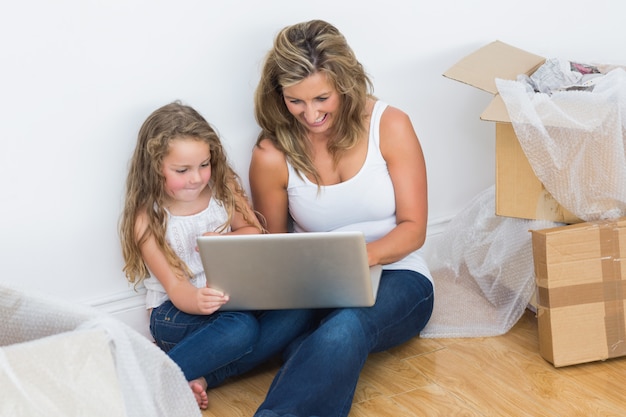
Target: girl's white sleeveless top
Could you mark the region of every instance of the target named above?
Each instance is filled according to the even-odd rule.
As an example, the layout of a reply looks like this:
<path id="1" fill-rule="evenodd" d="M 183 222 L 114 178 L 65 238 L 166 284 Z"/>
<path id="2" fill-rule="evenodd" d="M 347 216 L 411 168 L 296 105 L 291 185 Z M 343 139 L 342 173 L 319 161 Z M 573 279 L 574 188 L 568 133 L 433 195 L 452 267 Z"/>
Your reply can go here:
<path id="1" fill-rule="evenodd" d="M 196 214 L 188 216 L 176 216 L 169 213 L 166 234 L 166 241 L 180 258 L 189 268 L 193 274 L 192 283 L 198 288 L 206 286 L 206 278 L 199 253 L 196 249 L 197 243 L 197 237 L 207 232 L 214 232 L 227 221 L 228 217 L 227 213 L 221 202 L 211 198 L 206 209 Z M 146 308 L 150 309 L 159 306 L 169 298 L 163 287 L 150 270 L 150 277 L 143 281 L 146 291 Z M 230 231 L 230 225 L 225 231 Z"/>

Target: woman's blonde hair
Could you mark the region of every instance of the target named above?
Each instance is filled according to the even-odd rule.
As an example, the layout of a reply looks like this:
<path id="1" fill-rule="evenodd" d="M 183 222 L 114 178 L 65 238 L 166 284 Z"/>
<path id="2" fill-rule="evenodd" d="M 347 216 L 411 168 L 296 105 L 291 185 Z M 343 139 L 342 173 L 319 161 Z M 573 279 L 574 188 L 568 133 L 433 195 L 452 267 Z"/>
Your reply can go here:
<path id="1" fill-rule="evenodd" d="M 275 146 L 280 149 L 298 172 L 320 179 L 313 165 L 304 139 L 307 133 L 304 127 L 289 112 L 283 99 L 283 88 L 291 86 L 318 72 L 323 73 L 340 96 L 340 110 L 334 126 L 333 139 L 328 144 L 328 149 L 336 162 L 343 150 L 351 148 L 366 129 L 365 119 L 367 98 L 372 95 L 373 87 L 371 81 L 344 37 L 333 25 L 321 20 L 313 20 L 286 27 L 279 32 L 274 41 L 273 47 L 266 56 L 259 83 L 255 92 L 255 118 L 262 130 L 256 144 L 265 138 L 272 140 Z"/>
<path id="2" fill-rule="evenodd" d="M 123 269 L 128 280 L 132 283 L 137 283 L 149 276 L 149 272 L 142 258 L 140 248 L 147 238 L 153 236 L 172 267 L 181 278 L 191 276 L 189 269 L 166 242 L 167 213 L 163 205 L 166 195 L 164 189 L 164 178 L 162 168 L 163 158 L 168 155 L 170 143 L 174 140 L 182 138 L 201 141 L 209 145 L 210 152 L 211 178 L 209 185 L 213 197 L 223 204 L 228 214 L 228 220 L 219 231 L 223 231 L 230 223 L 235 211 L 242 213 L 246 221 L 262 230 L 256 218 L 244 205 L 248 200 L 239 177 L 231 167 L 219 137 L 213 127 L 194 109 L 176 101 L 154 111 L 142 125 L 138 135 L 137 142 L 130 164 L 126 185 L 125 203 L 119 226 L 120 238 L 125 265 Z M 137 236 L 136 224 L 138 216 L 145 214 L 147 221 L 147 227 L 141 236 Z"/>

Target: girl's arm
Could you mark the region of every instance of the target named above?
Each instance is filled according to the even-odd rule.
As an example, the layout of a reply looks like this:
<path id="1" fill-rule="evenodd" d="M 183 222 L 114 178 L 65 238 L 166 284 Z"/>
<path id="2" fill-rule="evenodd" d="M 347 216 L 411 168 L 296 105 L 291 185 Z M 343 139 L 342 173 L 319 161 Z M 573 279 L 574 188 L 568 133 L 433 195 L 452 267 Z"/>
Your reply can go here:
<path id="1" fill-rule="evenodd" d="M 189 279 L 177 276 L 174 270 L 168 262 L 165 255 L 156 242 L 155 238 L 151 235 L 140 247 L 142 257 L 147 266 L 164 288 L 173 304 L 180 310 L 189 314 L 198 314 L 207 315 L 213 313 L 228 301 L 228 297 L 216 290 L 207 287 L 203 288 L 197 288 L 191 283 Z M 147 227 L 147 220 L 145 214 L 138 216 L 135 229 L 137 236 L 141 236 Z"/>
<path id="2" fill-rule="evenodd" d="M 379 264 L 387 264 L 401 259 L 424 244 L 426 236 L 428 209 L 427 192 L 427 178 L 425 162 L 421 146 L 408 115 L 396 108 L 388 107 L 383 114 L 380 126 L 380 145 L 383 156 L 386 161 L 395 192 L 396 212 L 396 227 L 380 239 L 368 244 L 368 253 L 370 265 Z"/>
<path id="3" fill-rule="evenodd" d="M 231 231 L 229 234 L 259 234 L 263 229 L 258 219 L 249 202 L 244 195 L 237 195 L 236 197 L 238 205 L 245 211 L 245 218 L 244 214 L 236 210 L 235 211 L 231 220 Z"/>
<path id="4" fill-rule="evenodd" d="M 288 198 L 287 193 L 288 171 L 285 156 L 268 139 L 264 139 L 253 150 L 249 173 L 251 192 L 254 208 L 264 217 L 266 229 L 271 233 L 284 233 L 288 231 Z"/>

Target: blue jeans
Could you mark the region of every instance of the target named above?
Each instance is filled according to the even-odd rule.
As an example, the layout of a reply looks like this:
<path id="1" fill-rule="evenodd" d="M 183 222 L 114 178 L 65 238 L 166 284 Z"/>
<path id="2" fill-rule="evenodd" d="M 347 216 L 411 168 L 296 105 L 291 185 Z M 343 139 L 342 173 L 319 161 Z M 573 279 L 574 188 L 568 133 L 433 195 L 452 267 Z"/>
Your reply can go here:
<path id="1" fill-rule="evenodd" d="M 257 312 L 219 312 L 209 315 L 192 315 L 180 311 L 169 300 L 153 310 L 150 319 L 150 331 L 157 344 L 182 370 L 187 380 L 203 377 L 207 380 L 208 387 L 217 386 L 229 377 L 244 373 L 265 362 L 280 353 L 293 339 L 309 329 L 313 315 L 311 310 L 277 310 Z"/>
<path id="2" fill-rule="evenodd" d="M 332 310 L 325 315 L 315 329 L 293 342 L 288 350 L 287 359 L 274 379 L 265 400 L 258 409 L 254 417 L 345 417 L 349 413 L 359 375 L 369 353 L 386 350 L 417 336 L 427 323 L 432 313 L 434 296 L 431 282 L 420 273 L 404 270 L 384 270 L 381 279 L 376 304 L 368 308 L 348 308 Z"/>

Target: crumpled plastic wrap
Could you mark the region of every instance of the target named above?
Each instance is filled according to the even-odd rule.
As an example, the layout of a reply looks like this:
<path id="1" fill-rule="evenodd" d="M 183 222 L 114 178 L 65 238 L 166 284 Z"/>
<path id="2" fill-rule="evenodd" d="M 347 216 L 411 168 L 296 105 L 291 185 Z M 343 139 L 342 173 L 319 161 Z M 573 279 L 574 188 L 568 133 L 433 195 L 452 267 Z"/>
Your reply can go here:
<path id="1" fill-rule="evenodd" d="M 103 330 L 94 330 L 81 332 L 66 332 L 25 343 L 10 345 L 0 349 L 0 385 L 2 392 L 2 403 L 0 407 L 0 416 L 70 416 L 111 417 L 126 416 L 123 400 L 106 334 Z"/>
<path id="2" fill-rule="evenodd" d="M 581 219 L 587 221 L 613 219 L 626 215 L 626 71 L 619 67 L 596 79 L 592 91 L 555 91 L 550 94 L 529 91 L 523 82 L 497 79 L 495 83 L 506 106 L 517 137 L 524 152 L 537 177 L 560 204 Z"/>
<path id="3" fill-rule="evenodd" d="M 531 235 L 530 230 L 554 227 L 562 224 L 544 220 L 527 220 L 495 215 L 495 187 L 492 186 L 475 197 L 465 209 L 449 222 L 444 232 L 429 242 L 428 261 L 435 284 L 435 306 L 430 320 L 419 336 L 426 338 L 481 337 L 505 334 L 519 319 L 528 305 L 535 290 L 535 282 Z"/>
<path id="4" fill-rule="evenodd" d="M 11 288 L 0 286 L 0 390 L 2 397 L 0 404 L 0 416 L 14 417 L 99 416 L 114 417 L 118 416 L 139 417 L 149 416 L 186 417 L 201 416 L 198 406 L 180 368 L 149 340 L 118 320 L 89 307 L 69 304 L 47 298 L 31 296 Z"/>

